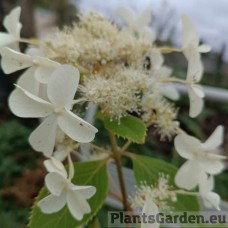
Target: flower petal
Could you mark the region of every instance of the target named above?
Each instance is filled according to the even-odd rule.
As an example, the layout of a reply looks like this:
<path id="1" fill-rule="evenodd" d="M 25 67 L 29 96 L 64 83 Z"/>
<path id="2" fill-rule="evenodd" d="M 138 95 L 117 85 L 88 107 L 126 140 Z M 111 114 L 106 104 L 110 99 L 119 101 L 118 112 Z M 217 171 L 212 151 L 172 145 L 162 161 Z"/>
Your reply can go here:
<path id="1" fill-rule="evenodd" d="M 58 117 L 58 122 L 60 129 L 68 135 L 68 136 L 76 141 L 83 143 L 87 143 L 92 141 L 94 139 L 95 135 L 98 130 L 90 124 L 85 121 L 76 115 L 71 112 L 67 110 L 63 112 L 63 114 Z"/>
<path id="2" fill-rule="evenodd" d="M 202 147 L 206 150 L 213 150 L 218 147 L 223 143 L 224 137 L 224 127 L 220 125 L 221 126 L 217 126 L 217 127 L 211 135 L 207 140 L 206 142 L 202 144 Z"/>
<path id="3" fill-rule="evenodd" d="M 147 197 L 145 201 L 145 203 L 142 210 L 142 214 L 144 215 L 145 214 L 148 218 L 148 216 L 152 216 L 156 217 L 159 212 L 159 210 L 157 206 L 152 200 Z M 151 228 L 151 227 L 155 228 L 159 228 L 160 226 L 160 224 L 156 222 L 151 225 L 151 223 L 146 223 L 142 222 L 141 224 L 141 228 Z"/>
<path id="4" fill-rule="evenodd" d="M 69 209 L 70 212 L 75 219 L 80 221 L 83 217 L 83 215 L 91 212 L 91 210 L 90 206 L 82 194 L 76 190 L 76 191 L 69 190 L 67 194 L 67 205 Z"/>
<path id="5" fill-rule="evenodd" d="M 192 84 L 191 87 L 193 91 L 194 91 L 196 95 L 202 98 L 205 96 L 204 92 L 203 87 L 197 84 Z"/>
<path id="6" fill-rule="evenodd" d="M 93 186 L 81 186 L 73 185 L 71 188 L 73 191 L 76 190 L 80 192 L 84 197 L 85 199 L 89 199 L 90 198 L 96 193 L 96 188 Z"/>
<path id="7" fill-rule="evenodd" d="M 179 99 L 180 96 L 177 90 L 173 85 L 169 84 L 163 84 L 160 89 L 160 90 L 164 96 L 165 96 L 170 99 L 175 101 Z"/>
<path id="8" fill-rule="evenodd" d="M 199 177 L 207 174 L 203 174 L 203 172 L 200 168 L 197 162 L 197 161 L 192 160 L 186 162 L 180 167 L 175 176 L 175 181 L 176 185 L 182 188 L 184 188 L 188 190 L 190 190 L 196 187 L 199 183 L 200 182 Z"/>
<path id="9" fill-rule="evenodd" d="M 14 50 L 20 52 L 19 42 L 18 41 L 14 41 L 10 43 L 6 46 L 12 50 Z"/>
<path id="10" fill-rule="evenodd" d="M 12 112 L 16 115 L 20 117 L 31 118 L 36 118 L 45 117 L 49 115 L 53 112 L 53 108 L 51 104 L 42 100 L 44 102 L 35 101 L 37 100 L 32 99 L 25 94 L 21 89 L 17 88 L 11 94 L 9 98 L 9 106 Z"/>
<path id="11" fill-rule="evenodd" d="M 50 103 L 44 99 L 41 98 L 31 93 L 25 89 L 20 86 L 16 84 L 14 85 L 19 89 L 24 92 L 24 94 L 36 102 L 44 104 L 48 104 L 51 108 L 52 106 L 52 110 L 54 110 L 54 106 Z M 42 86 L 43 85 L 44 87 L 43 89 L 46 89 L 45 85 L 42 84 L 41 87 L 42 90 Z"/>
<path id="12" fill-rule="evenodd" d="M 16 40 L 12 35 L 6 33 L 0 32 L 0 48 L 8 45 L 17 41 Z"/>
<path id="13" fill-rule="evenodd" d="M 60 195 L 59 196 L 49 195 L 38 202 L 37 205 L 41 210 L 42 212 L 47 214 L 51 214 L 58 211 L 62 209 L 66 203 L 66 196 L 64 192 Z"/>
<path id="14" fill-rule="evenodd" d="M 33 64 L 32 60 L 31 62 L 31 57 L 22 53 L 18 52 L 7 47 L 5 47 L 1 49 L 1 53 L 2 57 L 1 65 L 4 72 L 4 73 L 9 74 L 32 66 Z"/>
<path id="15" fill-rule="evenodd" d="M 151 11 L 150 9 L 146 9 L 138 16 L 140 17 L 136 18 L 136 22 L 135 20 L 134 27 L 137 29 L 135 30 L 142 29 L 143 27 L 147 27 L 151 21 L 152 17 L 151 16 Z M 149 27 L 148 28 L 149 30 Z"/>
<path id="16" fill-rule="evenodd" d="M 213 176 L 209 176 L 209 179 L 207 176 L 203 176 L 205 177 L 202 177 L 199 185 L 199 191 L 204 203 L 205 207 L 210 208 L 214 208 L 219 209 L 220 200 L 220 196 L 216 193 L 212 192 L 212 191 L 214 187 L 214 178 Z"/>
<path id="17" fill-rule="evenodd" d="M 16 38 L 19 39 L 20 37 L 20 31 L 22 27 L 22 25 L 19 21 L 21 12 L 21 7 L 15 7 L 4 19 L 3 24 L 7 31 Z"/>
<path id="18" fill-rule="evenodd" d="M 39 56 L 43 57 L 44 55 L 44 53 L 42 49 L 38 47 L 30 46 L 25 50 L 25 53 L 33 57 L 38 57 Z"/>
<path id="19" fill-rule="evenodd" d="M 188 81 L 191 82 L 197 83 L 198 82 L 201 80 L 203 73 L 203 67 L 200 55 L 196 46 L 190 45 L 189 45 L 187 49 L 184 52 L 185 55 L 188 61 L 187 78 Z"/>
<path id="20" fill-rule="evenodd" d="M 214 178 L 211 174 L 209 177 L 206 175 L 205 175 L 201 177 L 201 180 L 199 184 L 199 190 L 201 195 L 207 194 L 209 192 L 213 190 L 214 186 Z"/>
<path id="21" fill-rule="evenodd" d="M 129 27 L 134 21 L 136 16 L 135 14 L 130 8 L 126 7 L 119 7 L 116 12 L 119 17 L 121 17 L 121 18 Z"/>
<path id="22" fill-rule="evenodd" d="M 151 28 L 147 26 L 147 27 L 142 28 L 144 29 L 140 29 L 139 28 L 138 33 L 141 38 L 143 38 L 148 42 L 153 43 L 155 41 L 156 37 L 155 33 Z"/>
<path id="23" fill-rule="evenodd" d="M 198 51 L 201 53 L 206 53 L 211 51 L 211 47 L 210 46 L 206 44 L 203 44 L 198 47 Z"/>
<path id="24" fill-rule="evenodd" d="M 68 155 L 69 153 L 69 151 L 63 150 L 59 150 L 59 147 L 55 152 L 54 150 L 54 155 L 53 153 L 54 158 L 58 159 L 60 161 L 64 161 Z"/>
<path id="25" fill-rule="evenodd" d="M 62 193 L 66 191 L 67 183 L 68 185 L 68 180 L 60 174 L 55 172 L 51 172 L 53 173 L 48 173 L 45 178 L 45 182 L 46 186 L 51 193 L 56 196 L 60 196 L 61 194 Z"/>
<path id="26" fill-rule="evenodd" d="M 154 69 L 159 70 L 162 66 L 164 62 L 164 59 L 162 55 L 160 50 L 157 48 L 153 48 L 151 52 L 150 59 L 151 57 L 152 62 L 151 62 L 153 70 Z"/>
<path id="27" fill-rule="evenodd" d="M 49 83 L 52 74 L 56 69 L 56 68 L 60 66 L 60 64 L 58 63 L 43 57 L 37 57 L 34 59 L 40 63 L 36 69 L 35 76 L 38 82 L 46 84 Z"/>
<path id="28" fill-rule="evenodd" d="M 49 173 L 54 172 L 61 174 L 63 177 L 67 178 L 67 174 L 66 170 L 64 166 L 60 161 L 53 157 L 50 157 L 50 159 L 44 161 L 44 165 L 46 169 Z"/>
<path id="29" fill-rule="evenodd" d="M 52 103 L 59 107 L 65 107 L 70 110 L 72 103 L 73 99 L 75 95 L 78 85 L 79 81 L 79 71 L 75 68 L 69 65 L 62 65 L 55 70 L 52 75 L 48 85 L 47 90 L 48 97 Z"/>
<path id="30" fill-rule="evenodd" d="M 221 157 L 217 155 L 217 156 L 214 154 L 204 153 L 203 155 L 198 157 L 199 164 L 202 170 L 203 170 L 208 173 L 213 175 L 221 173 L 224 169 L 225 167 L 221 160 Z"/>
<path id="31" fill-rule="evenodd" d="M 194 152 L 199 150 L 201 143 L 199 140 L 194 137 L 190 136 L 186 134 L 180 134 L 175 137 L 174 142 L 175 148 L 181 157 L 188 159 L 192 159 L 194 155 Z"/>
<path id="32" fill-rule="evenodd" d="M 219 206 L 221 201 L 220 197 L 217 193 L 213 192 L 210 192 L 204 195 L 202 195 L 204 205 L 206 206 L 204 207 L 210 208 L 214 208 L 219 209 Z"/>
<path id="33" fill-rule="evenodd" d="M 29 142 L 33 148 L 35 150 L 41 152 L 46 156 L 49 157 L 52 155 L 54 148 L 56 136 L 57 125 L 57 121 L 56 116 L 52 115 L 51 115 L 45 119 L 31 134 L 29 138 Z"/>
<path id="34" fill-rule="evenodd" d="M 199 38 L 196 30 L 194 25 L 190 19 L 187 15 L 182 15 L 183 34 L 183 46 L 184 48 L 190 44 L 192 43 L 193 44 L 198 45 L 199 43 Z"/>
<path id="35" fill-rule="evenodd" d="M 189 97 L 190 103 L 190 105 L 189 116 L 193 118 L 197 116 L 201 113 L 202 110 L 204 105 L 204 101 L 203 98 L 199 97 L 194 91 L 195 90 L 191 90 L 193 89 L 189 87 L 188 90 Z"/>
<path id="36" fill-rule="evenodd" d="M 40 85 L 39 82 L 37 82 L 34 76 L 35 72 L 34 73 L 35 69 L 33 67 L 29 69 L 24 72 L 20 77 L 17 82 L 18 85 L 26 90 L 31 93 L 38 96 L 39 90 Z"/>

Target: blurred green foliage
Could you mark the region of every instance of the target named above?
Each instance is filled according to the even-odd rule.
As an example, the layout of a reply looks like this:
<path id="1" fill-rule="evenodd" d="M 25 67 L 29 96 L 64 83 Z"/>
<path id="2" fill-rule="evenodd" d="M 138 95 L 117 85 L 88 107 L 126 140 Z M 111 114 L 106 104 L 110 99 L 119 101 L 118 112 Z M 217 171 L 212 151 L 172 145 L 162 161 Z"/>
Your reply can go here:
<path id="1" fill-rule="evenodd" d="M 15 120 L 5 122 L 0 125 L 0 177 L 0 189 L 9 186 L 13 178 L 20 175 L 25 169 L 32 168 L 36 166 L 36 160 L 34 154 L 31 149 L 28 143 L 28 137 L 31 131 L 16 120 Z M 18 228 L 25 227 L 28 218 L 29 212 L 29 208 L 19 208 L 13 204 L 12 200 L 4 198 L 0 196 L 0 227 L 5 228 Z"/>
<path id="2" fill-rule="evenodd" d="M 0 180 L 0 187 L 7 186 L 10 182 L 13 177 L 21 174 L 23 170 L 30 168 L 34 168 L 36 164 L 35 154 L 32 151 L 28 142 L 28 138 L 31 132 L 31 130 L 24 126 L 16 120 L 12 120 L 1 124 L 0 129 L 0 176 L 2 177 Z"/>

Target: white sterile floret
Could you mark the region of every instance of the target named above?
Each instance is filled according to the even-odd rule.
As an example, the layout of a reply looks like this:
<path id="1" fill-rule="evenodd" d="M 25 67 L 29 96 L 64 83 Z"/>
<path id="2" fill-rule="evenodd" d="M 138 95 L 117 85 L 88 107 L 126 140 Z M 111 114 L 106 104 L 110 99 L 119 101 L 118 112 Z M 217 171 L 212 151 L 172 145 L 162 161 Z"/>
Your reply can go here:
<path id="1" fill-rule="evenodd" d="M 154 80 L 153 85 L 154 83 L 157 88 L 157 90 L 166 97 L 167 97 L 170 99 L 175 100 L 179 99 L 179 94 L 177 90 L 172 84 L 162 83 L 162 80 L 167 78 L 171 75 L 172 71 L 171 68 L 168 67 L 164 65 L 164 59 L 161 52 L 158 48 L 153 48 L 150 52 L 149 56 L 147 57 L 149 61 L 148 66 L 149 64 L 149 73 L 151 76 L 151 80 Z"/>
<path id="2" fill-rule="evenodd" d="M 202 87 L 196 84 L 197 83 L 201 80 L 203 72 L 203 66 L 201 61 L 200 52 L 205 53 L 209 51 L 210 51 L 210 47 L 206 45 L 203 45 L 199 46 L 199 38 L 196 30 L 193 24 L 189 18 L 185 15 L 182 16 L 183 32 L 183 48 L 182 46 L 183 53 L 188 61 L 188 65 L 187 82 L 188 90 L 190 101 L 190 109 L 189 113 L 190 117 L 196 117 L 201 111 L 205 102 L 203 100 L 204 94 Z"/>
<path id="3" fill-rule="evenodd" d="M 46 93 L 43 93 L 42 89 L 45 88 L 45 85 L 41 85 L 36 79 L 34 76 L 35 76 L 36 69 L 35 67 L 31 67 L 23 73 L 18 79 L 16 84 L 17 84 L 29 92 L 30 92 L 35 95 L 37 95 L 42 94 L 44 97 Z M 43 54 L 41 50 L 39 48 L 29 47 L 26 51 L 26 53 L 33 56 L 37 55 L 39 56 L 43 56 Z"/>
<path id="4" fill-rule="evenodd" d="M 24 69 L 30 68 L 26 74 L 28 74 L 27 78 L 30 74 L 32 78 L 34 73 L 36 80 L 40 82 L 41 83 L 48 83 L 50 79 L 50 76 L 52 73 L 60 64 L 49 59 L 41 56 L 35 56 L 32 54 L 24 54 L 16 51 L 6 47 L 0 51 L 2 57 L 1 64 L 4 73 L 8 74 Z"/>
<path id="5" fill-rule="evenodd" d="M 188 66 L 187 75 L 187 80 L 186 78 L 188 91 L 190 101 L 190 105 L 189 116 L 191 117 L 195 117 L 201 112 L 203 108 L 204 102 L 203 97 L 204 99 L 204 92 L 202 86 L 198 85 L 197 83 L 201 80 L 203 72 L 203 68 L 199 53 L 196 49 L 192 48 L 189 52 Z"/>
<path id="6" fill-rule="evenodd" d="M 217 193 L 213 192 L 212 191 L 214 187 L 214 178 L 211 174 L 208 178 L 207 174 L 206 176 L 202 176 L 201 181 L 199 184 L 199 188 L 200 196 L 202 197 L 203 201 L 205 207 L 210 208 L 215 208 L 219 210 L 220 200 L 221 202 L 220 197 Z"/>
<path id="7" fill-rule="evenodd" d="M 205 53 L 210 51 L 211 50 L 210 46 L 206 45 L 199 45 L 199 38 L 198 34 L 194 25 L 190 19 L 187 15 L 182 15 L 183 34 L 183 42 L 182 49 L 184 54 L 187 59 L 189 58 L 189 52 L 193 47 L 198 52 Z"/>
<path id="8" fill-rule="evenodd" d="M 79 83 L 79 71 L 70 65 L 62 65 L 55 70 L 51 76 L 50 82 L 47 86 L 47 95 L 49 100 L 48 102 L 32 94 L 20 87 L 13 91 L 9 99 L 9 105 L 13 113 L 20 117 L 36 118 L 47 117 L 32 133 L 29 138 L 29 142 L 35 150 L 42 152 L 47 156 L 51 156 L 54 148 L 57 128 L 58 127 L 71 138 L 79 142 L 86 143 L 93 140 L 97 131 L 97 129 L 70 111 L 72 107 L 73 100 Z"/>
<path id="9" fill-rule="evenodd" d="M 21 12 L 21 7 L 15 7 L 4 19 L 3 24 L 5 28 L 7 31 L 7 33 L 3 32 L 0 32 L 0 48 L 5 46 L 9 46 L 17 50 L 19 50 L 18 41 L 19 43 L 20 37 L 20 33 L 22 26 L 22 25 L 19 21 L 20 16 Z"/>
<path id="10" fill-rule="evenodd" d="M 26 70 L 18 79 L 16 83 L 16 84 L 20 86 L 29 92 L 35 95 L 38 95 L 40 90 L 40 83 L 35 79 L 34 75 L 35 73 L 33 68 L 29 68 L 31 69 Z"/>
<path id="11" fill-rule="evenodd" d="M 137 16 L 130 8 L 126 7 L 121 7 L 117 9 L 117 15 L 121 17 L 130 29 L 131 29 L 139 35 L 139 37 L 145 38 L 148 41 L 152 43 L 153 43 L 155 39 L 155 34 L 153 30 L 148 26 L 151 21 L 151 11 L 147 9 L 143 11 L 141 15 Z"/>
<path id="12" fill-rule="evenodd" d="M 50 172 L 45 178 L 45 183 L 47 188 L 51 194 L 39 201 L 37 205 L 41 210 L 43 212 L 49 214 L 56 212 L 60 210 L 67 204 L 69 210 L 73 217 L 77 220 L 81 220 L 85 214 L 92 212 L 90 206 L 86 200 L 90 198 L 96 193 L 96 188 L 92 186 L 79 186 L 75 185 L 64 175 L 60 173 L 56 172 Z"/>
<path id="13" fill-rule="evenodd" d="M 184 158 L 189 160 L 181 166 L 177 173 L 175 177 L 175 182 L 179 187 L 184 188 L 189 190 L 194 188 L 202 181 L 200 177 L 207 173 L 212 175 L 219 174 L 223 170 L 224 166 L 222 160 L 226 158 L 225 156 L 214 154 L 210 152 L 222 144 L 223 140 L 224 131 L 223 126 L 218 126 L 206 142 L 202 143 L 197 138 L 190 136 L 186 134 L 181 134 L 177 136 L 174 141 L 175 147 L 178 153 Z"/>

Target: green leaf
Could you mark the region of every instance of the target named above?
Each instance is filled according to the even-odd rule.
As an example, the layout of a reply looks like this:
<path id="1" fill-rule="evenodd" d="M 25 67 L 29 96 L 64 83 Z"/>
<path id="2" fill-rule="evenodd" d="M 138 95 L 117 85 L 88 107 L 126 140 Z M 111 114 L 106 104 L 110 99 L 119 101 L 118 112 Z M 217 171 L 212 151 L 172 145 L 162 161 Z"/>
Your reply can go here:
<path id="1" fill-rule="evenodd" d="M 146 127 L 143 121 L 140 119 L 136 117 L 130 115 L 125 117 L 123 117 L 119 120 L 115 119 L 113 120 L 111 120 L 107 117 L 103 117 L 105 116 L 98 115 L 98 119 L 99 118 L 104 121 L 104 125 L 106 129 L 110 131 L 116 135 L 121 137 L 126 138 L 131 141 L 139 144 L 143 144 L 145 142 L 146 132 Z"/>
<path id="2" fill-rule="evenodd" d="M 45 186 L 39 194 L 36 200 L 35 204 L 32 209 L 29 224 L 29 228 L 50 228 L 48 227 L 55 228 L 75 228 L 75 227 L 86 223 L 94 217 L 98 211 L 102 206 L 107 196 L 108 192 L 108 180 L 107 169 L 105 160 L 101 160 L 99 161 L 87 162 L 79 163 L 75 163 L 74 168 L 75 166 L 75 175 L 72 181 L 74 184 L 81 185 L 91 185 L 97 188 L 96 194 L 91 198 L 88 201 L 90 205 L 91 209 L 91 213 L 85 215 L 81 221 L 76 221 L 71 215 L 66 205 L 60 212 L 58 212 L 51 214 L 46 214 L 42 213 L 40 209 L 36 205 L 37 202 L 48 195 L 49 195 L 48 191 Z"/>
<path id="3" fill-rule="evenodd" d="M 132 156 L 133 162 L 133 167 L 136 180 L 138 184 L 145 181 L 149 185 L 157 183 L 158 179 L 160 173 L 168 174 L 170 177 L 169 184 L 175 188 L 173 189 L 178 189 L 174 182 L 174 178 L 177 171 L 176 167 L 161 160 L 155 159 L 145 156 L 138 155 L 134 155 Z M 177 194 L 177 202 L 169 202 L 169 204 L 173 211 L 199 211 L 200 209 L 198 199 L 196 196 L 190 196 Z"/>
<path id="4" fill-rule="evenodd" d="M 89 227 L 87 228 L 101 228 L 101 226 L 100 222 L 98 218 L 95 218 L 93 222 L 87 226 Z"/>

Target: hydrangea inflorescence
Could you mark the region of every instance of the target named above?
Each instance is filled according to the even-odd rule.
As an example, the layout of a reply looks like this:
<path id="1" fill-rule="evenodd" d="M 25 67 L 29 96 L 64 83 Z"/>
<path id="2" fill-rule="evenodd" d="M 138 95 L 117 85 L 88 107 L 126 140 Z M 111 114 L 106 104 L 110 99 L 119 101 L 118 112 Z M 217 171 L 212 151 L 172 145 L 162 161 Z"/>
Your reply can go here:
<path id="1" fill-rule="evenodd" d="M 204 143 L 193 137 L 188 135 L 180 129 L 178 119 L 178 109 L 173 101 L 178 99 L 179 95 L 172 83 L 181 83 L 187 86 L 190 103 L 189 117 L 195 117 L 202 111 L 204 93 L 202 87 L 198 84 L 202 78 L 203 70 L 200 53 L 210 51 L 206 45 L 199 46 L 199 39 L 196 31 L 188 16 L 183 16 L 182 20 L 183 28 L 183 44 L 181 48 L 159 47 L 154 43 L 155 35 L 149 26 L 151 16 L 147 10 L 138 18 L 130 9 L 120 8 L 117 13 L 128 26 L 121 28 L 111 21 L 95 12 L 80 15 L 80 20 L 71 27 L 67 27 L 62 31 L 58 31 L 49 39 L 37 42 L 20 38 L 21 25 L 19 19 L 21 9 L 17 7 L 4 19 L 4 25 L 8 33 L 0 33 L 0 50 L 2 58 L 2 69 L 7 74 L 23 69 L 27 69 L 19 79 L 9 99 L 9 106 L 15 115 L 26 118 L 45 118 L 42 122 L 31 134 L 29 141 L 33 148 L 49 158 L 45 162 L 45 166 L 48 172 L 45 182 L 50 195 L 43 199 L 37 204 L 44 213 L 54 213 L 67 205 L 72 216 L 77 220 L 82 220 L 84 215 L 91 212 L 87 199 L 91 198 L 96 192 L 96 188 L 92 186 L 77 186 L 71 182 L 74 175 L 74 168 L 71 155 L 86 143 L 90 143 L 98 130 L 73 112 L 73 106 L 79 103 L 94 104 L 98 106 L 101 113 L 110 120 L 118 120 L 121 125 L 121 118 L 133 115 L 141 119 L 147 128 L 153 125 L 163 140 L 175 138 L 174 143 L 177 151 L 180 155 L 188 160 L 177 173 L 175 179 L 176 186 L 189 190 L 199 187 L 198 195 L 203 197 L 206 206 L 219 208 L 220 197 L 212 191 L 214 186 L 213 175 L 220 173 L 224 167 L 222 161 L 225 157 L 208 152 L 221 144 L 223 137 L 223 127 L 219 126 L 208 140 Z M 160 174 L 157 185 L 149 185 L 145 182 L 140 185 L 134 197 L 131 198 L 133 208 L 139 207 L 145 212 L 165 210 L 169 209 L 166 200 L 177 201 L 176 194 L 192 194 L 184 190 L 175 190 L 170 187 L 166 174 Z M 172 69 L 164 65 L 163 53 L 168 53 L 174 51 L 182 52 L 188 62 L 188 67 L 186 80 L 182 80 L 172 76 Z M 94 144 L 90 145 L 93 151 L 104 153 L 98 158 L 108 160 L 112 158 L 117 162 L 116 152 L 123 156 L 125 146 L 120 151 L 111 138 L 112 149 L 101 148 Z M 18 42 L 37 44 L 36 48 L 30 46 L 24 55 L 18 49 Z M 69 168 L 67 172 L 62 162 L 68 157 Z M 197 173 L 186 181 L 193 171 Z M 74 99 L 77 90 L 77 100 Z M 130 140 L 126 145 L 130 145 Z"/>

